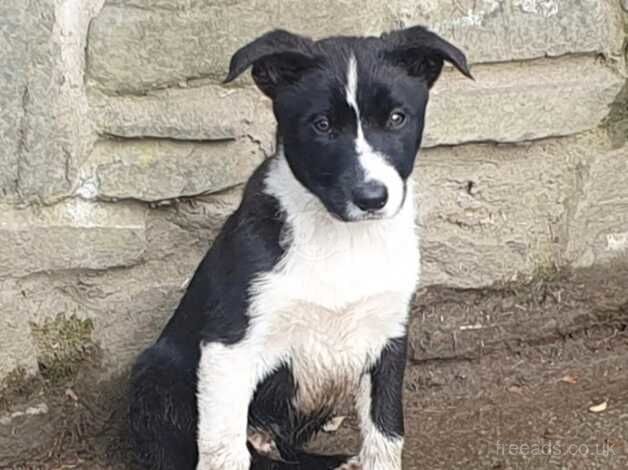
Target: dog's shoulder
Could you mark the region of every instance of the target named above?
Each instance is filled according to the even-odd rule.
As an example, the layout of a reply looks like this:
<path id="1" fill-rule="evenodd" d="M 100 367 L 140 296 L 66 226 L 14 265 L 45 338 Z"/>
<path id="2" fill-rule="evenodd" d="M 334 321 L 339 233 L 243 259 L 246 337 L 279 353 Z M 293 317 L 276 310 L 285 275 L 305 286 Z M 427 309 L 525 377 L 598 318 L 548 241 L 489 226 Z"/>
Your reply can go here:
<path id="1" fill-rule="evenodd" d="M 213 266 L 220 266 L 224 263 L 232 268 L 250 271 L 264 271 L 271 270 L 283 253 L 280 240 L 285 223 L 285 214 L 277 199 L 267 194 L 264 189 L 267 176 L 272 162 L 272 157 L 260 164 L 246 183 L 239 207 L 229 216 L 209 251 L 207 257 Z M 221 269 L 221 275 L 226 272 Z M 211 270 L 211 266 L 206 267 Z"/>
<path id="2" fill-rule="evenodd" d="M 165 330 L 164 335 L 180 335 L 189 339 L 195 336 L 200 340 L 234 343 L 241 338 L 248 324 L 247 313 L 249 301 L 248 291 L 253 280 L 262 273 L 271 271 L 283 255 L 280 239 L 285 222 L 285 216 L 277 200 L 264 192 L 264 183 L 270 163 L 270 159 L 263 162 L 249 179 L 244 189 L 241 204 L 228 218 L 192 277 L 185 293 L 173 317 Z"/>
<path id="3" fill-rule="evenodd" d="M 264 244 L 262 249 L 271 251 L 276 258 L 282 255 L 280 240 L 286 221 L 286 215 L 277 198 L 269 194 L 266 189 L 266 183 L 269 174 L 272 170 L 276 156 L 263 161 L 254 172 L 247 182 L 244 190 L 241 203 L 237 211 L 232 215 L 233 221 L 232 226 L 225 226 L 225 230 L 236 230 L 236 236 L 244 237 L 239 242 L 245 245 L 254 239 Z"/>

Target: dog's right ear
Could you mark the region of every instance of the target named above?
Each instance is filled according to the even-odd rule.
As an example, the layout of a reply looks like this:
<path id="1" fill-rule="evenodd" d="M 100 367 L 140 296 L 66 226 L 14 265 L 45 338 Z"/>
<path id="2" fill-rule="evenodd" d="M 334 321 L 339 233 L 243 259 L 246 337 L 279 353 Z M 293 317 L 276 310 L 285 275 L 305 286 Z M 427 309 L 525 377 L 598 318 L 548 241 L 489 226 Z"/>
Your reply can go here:
<path id="1" fill-rule="evenodd" d="M 304 71 L 316 65 L 318 61 L 312 52 L 313 40 L 282 30 L 276 30 L 265 34 L 237 51 L 231 59 L 228 74 L 224 82 L 227 83 L 235 79 L 252 64 L 252 77 L 260 90 L 272 99 L 276 96 L 277 90 L 283 86 L 293 83 L 298 80 Z"/>

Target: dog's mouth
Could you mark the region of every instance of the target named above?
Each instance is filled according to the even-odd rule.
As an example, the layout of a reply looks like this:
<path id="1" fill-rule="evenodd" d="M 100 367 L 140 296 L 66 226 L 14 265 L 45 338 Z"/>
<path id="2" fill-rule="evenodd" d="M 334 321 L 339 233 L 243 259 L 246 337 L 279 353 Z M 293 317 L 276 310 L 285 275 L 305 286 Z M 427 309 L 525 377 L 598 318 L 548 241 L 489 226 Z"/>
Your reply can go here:
<path id="1" fill-rule="evenodd" d="M 375 221 L 386 220 L 395 218 L 400 211 L 401 207 L 392 213 L 385 211 L 368 211 L 366 212 L 362 211 L 358 213 L 354 212 L 351 212 L 347 214 L 339 215 L 335 213 L 329 213 L 335 220 L 341 221 L 347 223 L 355 223 L 360 222 Z"/>
<path id="2" fill-rule="evenodd" d="M 400 202 L 393 207 L 388 205 L 376 210 L 363 210 L 359 208 L 351 202 L 347 203 L 345 214 L 342 216 L 332 213 L 332 216 L 346 222 L 351 222 L 370 221 L 391 219 L 397 216 L 405 204 L 406 201 L 407 191 L 405 184 L 404 185 Z"/>
<path id="3" fill-rule="evenodd" d="M 346 222 L 353 222 L 370 221 L 381 220 L 390 218 L 395 217 L 396 213 L 392 215 L 386 214 L 385 212 L 379 211 L 373 212 L 370 211 L 366 212 L 362 212 L 358 214 L 349 215 L 349 216 L 343 219 Z"/>

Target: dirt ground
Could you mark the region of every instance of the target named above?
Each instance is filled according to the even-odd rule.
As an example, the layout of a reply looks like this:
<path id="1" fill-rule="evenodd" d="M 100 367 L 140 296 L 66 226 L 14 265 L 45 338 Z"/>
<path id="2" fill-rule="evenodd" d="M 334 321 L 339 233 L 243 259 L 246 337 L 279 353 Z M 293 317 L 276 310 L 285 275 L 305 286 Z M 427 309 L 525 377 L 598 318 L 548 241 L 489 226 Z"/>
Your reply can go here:
<path id="1" fill-rule="evenodd" d="M 524 286 L 511 286 L 479 291 L 432 289 L 419 293 L 411 326 L 411 346 L 406 384 L 406 422 L 407 432 L 404 469 L 411 470 L 543 470 L 628 469 L 628 269 L 614 267 L 604 272 L 552 275 Z M 96 381 L 97 368 L 87 367 L 74 380 L 53 386 L 40 381 L 15 388 L 0 404 L 0 418 L 5 410 L 45 403 L 49 412 L 36 417 L 12 420 L 10 425 L 0 426 L 0 469 L 126 469 L 130 467 L 124 429 L 125 415 L 125 377 L 104 383 Z M 313 446 L 322 452 L 355 451 L 359 442 L 354 418 L 348 417 L 337 432 L 321 435 Z"/>

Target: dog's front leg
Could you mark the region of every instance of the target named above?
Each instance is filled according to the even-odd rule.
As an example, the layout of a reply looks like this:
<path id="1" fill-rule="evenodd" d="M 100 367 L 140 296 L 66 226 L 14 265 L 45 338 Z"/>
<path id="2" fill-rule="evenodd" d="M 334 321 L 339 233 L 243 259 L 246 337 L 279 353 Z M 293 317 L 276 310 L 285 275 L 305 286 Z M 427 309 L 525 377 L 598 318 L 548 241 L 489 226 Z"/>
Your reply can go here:
<path id="1" fill-rule="evenodd" d="M 246 342 L 240 342 L 232 345 L 225 345 L 221 343 L 206 343 L 201 346 L 201 357 L 199 362 L 197 395 L 198 403 L 198 441 L 199 461 L 196 470 L 250 470 L 250 456 L 247 446 L 247 430 L 248 410 L 256 385 L 258 356 Z"/>
<path id="2" fill-rule="evenodd" d="M 402 397 L 403 382 L 406 357 L 407 337 L 391 339 L 373 368 L 362 379 L 357 400 L 357 408 L 363 438 L 363 442 L 358 461 L 363 470 L 402 470 L 402 451 L 404 439 L 404 427 Z"/>

